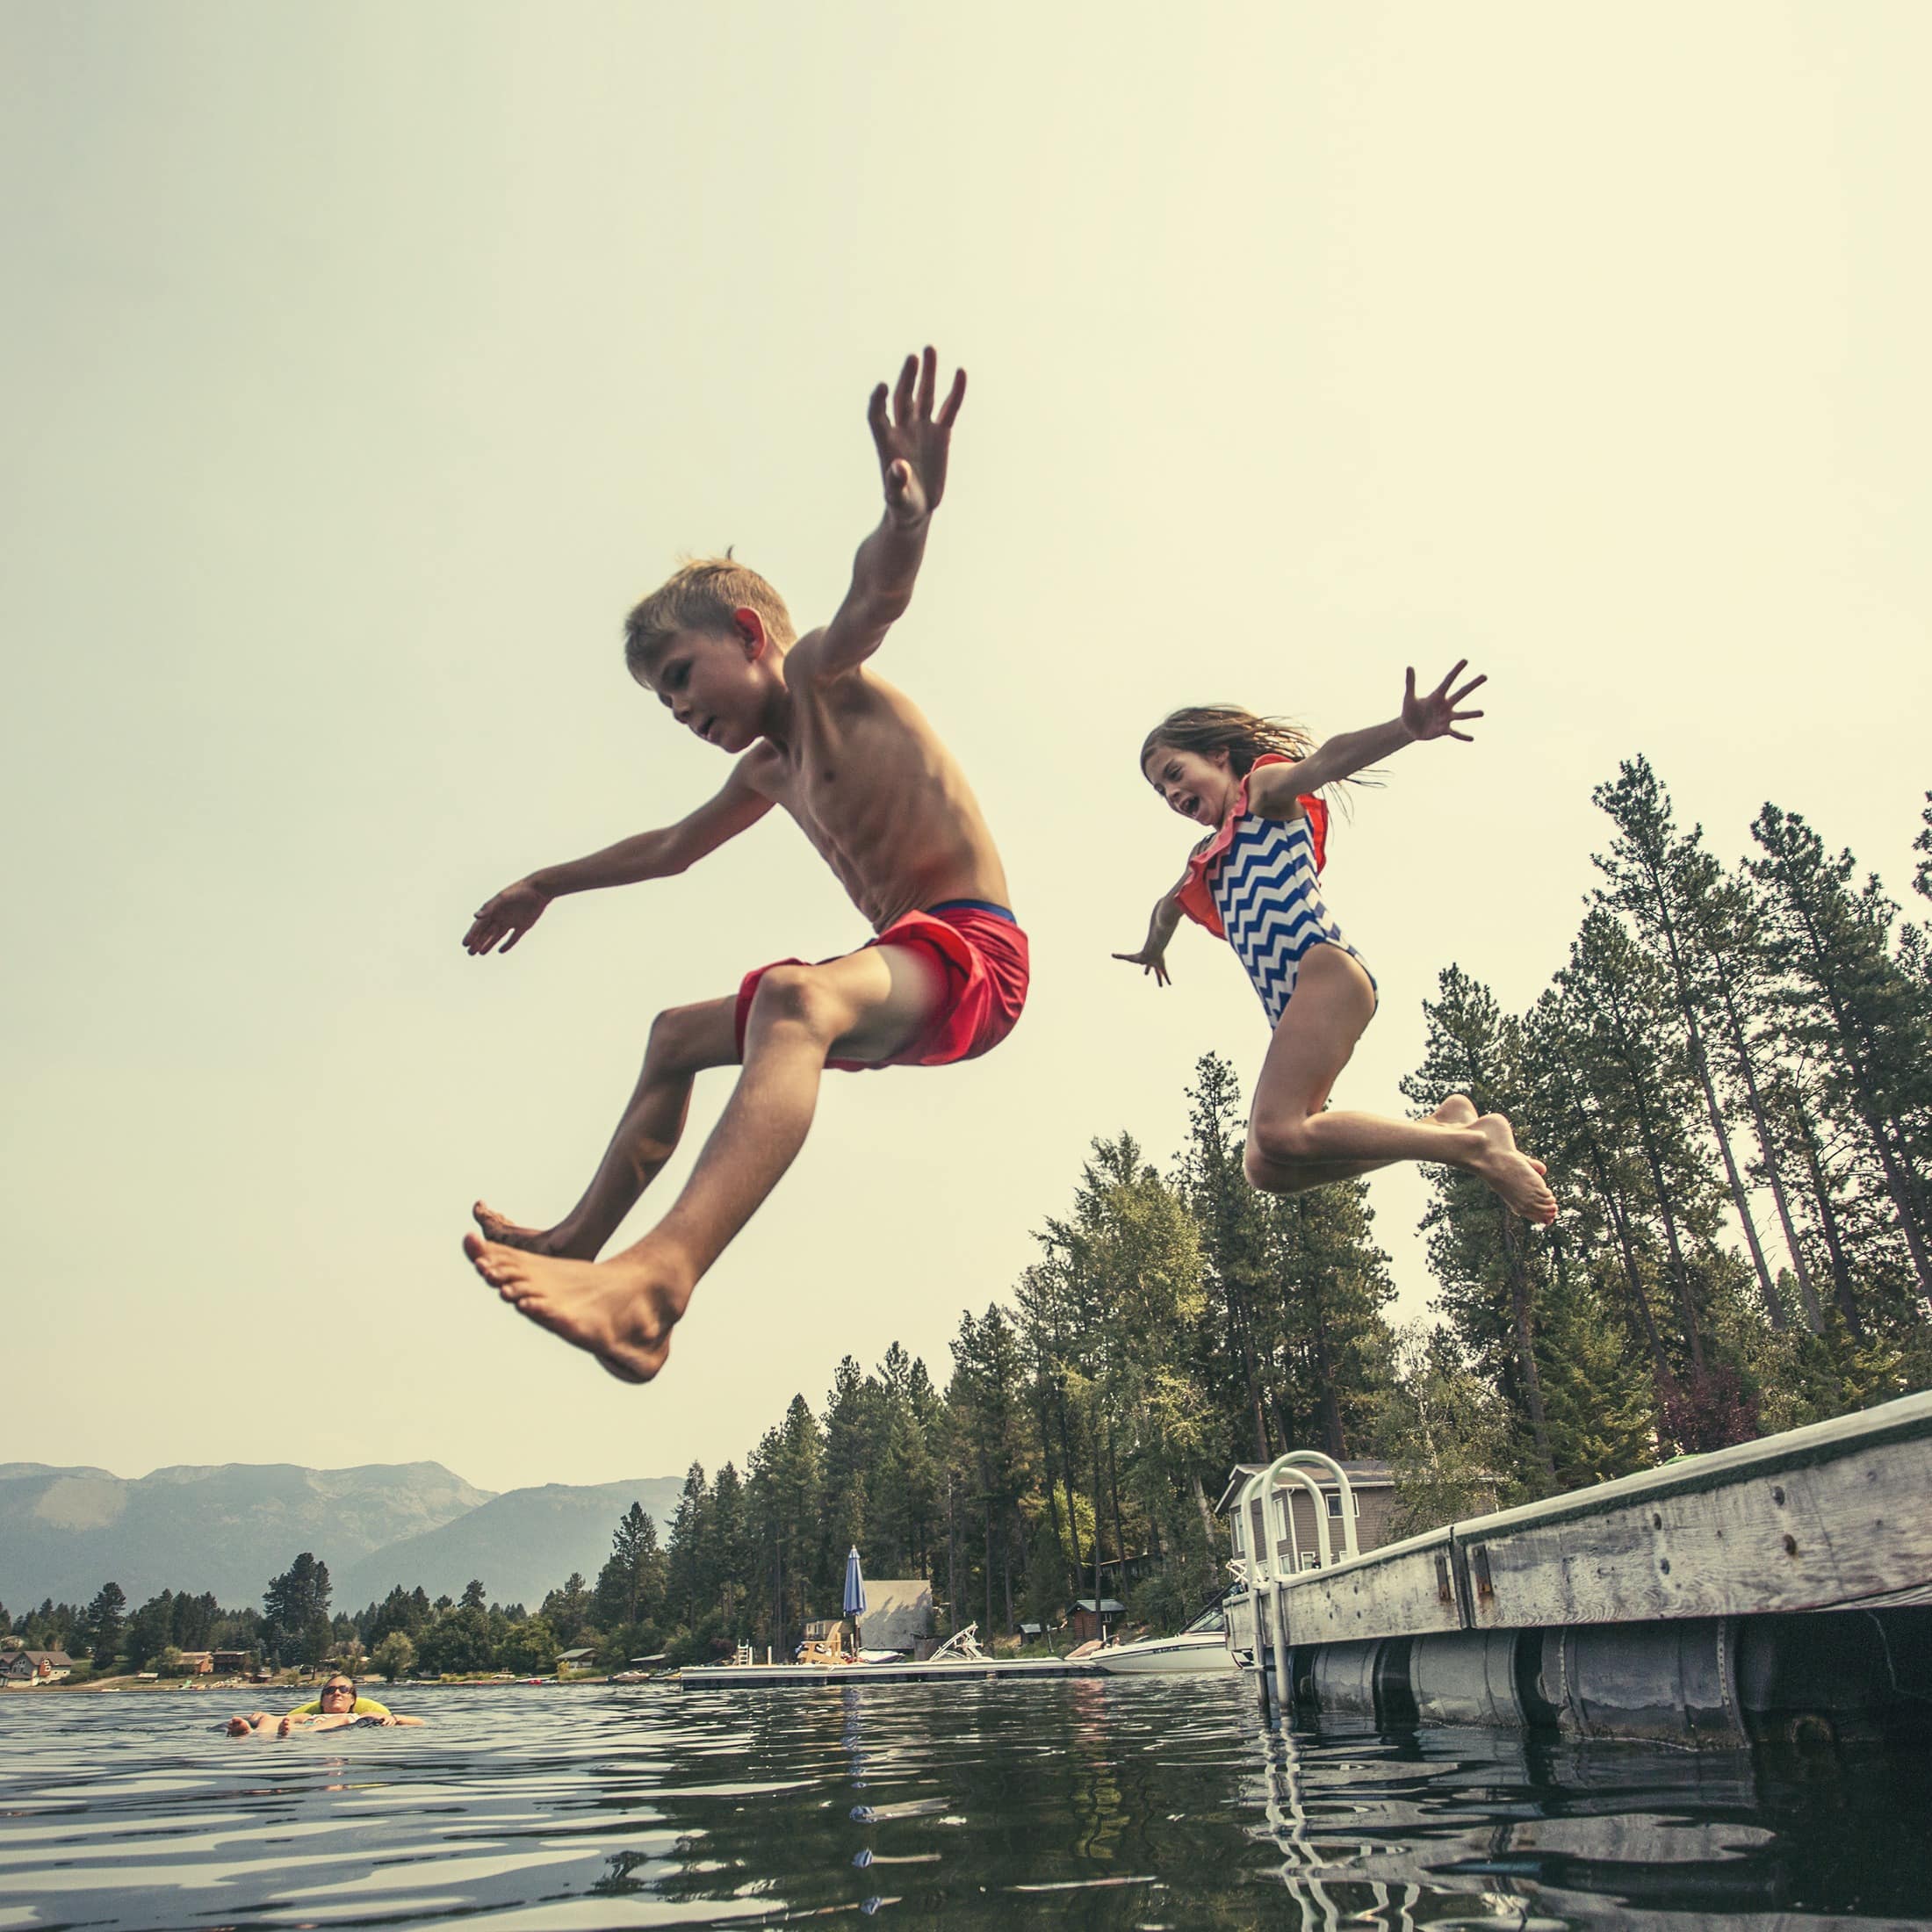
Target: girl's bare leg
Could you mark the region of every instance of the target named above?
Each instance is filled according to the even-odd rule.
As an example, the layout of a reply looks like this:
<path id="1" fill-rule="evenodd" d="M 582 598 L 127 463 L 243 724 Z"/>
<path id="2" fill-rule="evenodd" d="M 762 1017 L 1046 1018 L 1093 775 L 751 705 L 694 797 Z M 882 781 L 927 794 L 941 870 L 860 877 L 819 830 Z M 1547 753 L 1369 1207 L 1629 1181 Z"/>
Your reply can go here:
<path id="1" fill-rule="evenodd" d="M 1477 1175 L 1517 1214 L 1547 1225 L 1557 1208 L 1539 1165 L 1517 1151 L 1509 1122 L 1498 1114 L 1462 1121 L 1439 1114 L 1425 1121 L 1408 1121 L 1349 1110 L 1323 1112 L 1330 1091 L 1374 1011 L 1374 991 L 1360 963 L 1338 948 L 1322 944 L 1303 956 L 1294 993 L 1273 1036 L 1257 1087 L 1251 1119 L 1246 1165 L 1251 1182 L 1267 1192 L 1294 1193 L 1405 1160 L 1442 1162 Z"/>
<path id="2" fill-rule="evenodd" d="M 683 1130 L 696 1073 L 710 1068 L 738 1063 L 734 996 L 660 1013 L 653 1023 L 640 1077 L 596 1173 L 579 1203 L 555 1226 L 543 1229 L 513 1222 L 479 1200 L 472 1211 L 487 1240 L 538 1253 L 592 1260 L 611 1237 L 641 1194 L 674 1153 Z"/>
<path id="3" fill-rule="evenodd" d="M 464 1244 L 479 1272 L 523 1315 L 595 1355 L 611 1373 L 628 1381 L 647 1381 L 663 1366 L 673 1328 L 699 1280 L 765 1199 L 801 1148 L 814 1113 L 820 1078 L 829 1057 L 872 1063 L 888 1059 L 919 1035 L 937 1012 L 945 990 L 942 970 L 923 948 L 878 946 L 822 965 L 773 968 L 762 979 L 747 1022 L 743 1074 L 681 1195 L 655 1229 L 626 1251 L 602 1264 L 538 1255 L 469 1235 Z"/>

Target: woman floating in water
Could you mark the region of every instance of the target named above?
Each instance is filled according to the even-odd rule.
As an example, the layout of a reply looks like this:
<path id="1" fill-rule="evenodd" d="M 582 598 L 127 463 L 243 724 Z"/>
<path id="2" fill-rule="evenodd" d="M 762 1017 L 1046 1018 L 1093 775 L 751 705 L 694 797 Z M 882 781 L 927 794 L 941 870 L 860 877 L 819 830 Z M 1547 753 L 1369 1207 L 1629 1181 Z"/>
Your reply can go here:
<path id="1" fill-rule="evenodd" d="M 396 1715 L 377 1700 L 357 1697 L 354 1680 L 339 1675 L 326 1682 L 316 1699 L 298 1706 L 279 1718 L 263 1711 L 231 1718 L 226 1727 L 229 1736 L 286 1737 L 295 1734 L 333 1730 L 367 1721 L 386 1727 L 420 1727 L 425 1721 L 418 1718 Z"/>
<path id="2" fill-rule="evenodd" d="M 1418 697 L 1411 668 L 1398 718 L 1316 745 L 1298 729 L 1232 706 L 1177 710 L 1146 739 L 1141 769 L 1170 809 L 1211 831 L 1194 849 L 1180 881 L 1156 904 L 1143 948 L 1116 955 L 1168 982 L 1164 954 L 1184 913 L 1231 942 L 1258 991 L 1274 1033 L 1254 1092 L 1244 1165 L 1251 1184 L 1266 1192 L 1294 1193 L 1408 1160 L 1443 1162 L 1476 1175 L 1518 1215 L 1546 1226 L 1558 1213 L 1542 1164 L 1517 1152 L 1510 1122 L 1454 1094 L 1425 1120 L 1406 1121 L 1353 1111 L 1325 1111 L 1330 1089 L 1377 1007 L 1376 984 L 1327 909 L 1320 887 L 1329 811 L 1319 793 L 1417 739 L 1468 737 L 1454 726 L 1483 714 L 1455 708 L 1485 680 L 1481 675 L 1451 693 L 1465 660 L 1430 694 Z"/>

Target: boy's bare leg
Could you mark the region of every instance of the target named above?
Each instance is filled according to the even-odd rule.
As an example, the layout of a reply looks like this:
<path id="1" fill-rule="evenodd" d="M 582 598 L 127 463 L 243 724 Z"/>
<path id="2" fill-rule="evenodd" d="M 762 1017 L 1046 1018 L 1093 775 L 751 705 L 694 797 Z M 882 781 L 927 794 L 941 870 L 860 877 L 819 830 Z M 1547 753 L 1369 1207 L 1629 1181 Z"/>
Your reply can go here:
<path id="1" fill-rule="evenodd" d="M 1336 947 L 1312 948 L 1301 961 L 1296 986 L 1272 1040 L 1256 1091 L 1245 1164 L 1251 1182 L 1267 1192 L 1295 1193 L 1403 1160 L 1442 1162 L 1474 1174 L 1523 1217 L 1545 1224 L 1555 1219 L 1556 1203 L 1543 1178 L 1544 1167 L 1517 1151 L 1508 1120 L 1495 1114 L 1464 1121 L 1436 1116 L 1424 1121 L 1403 1121 L 1347 1110 L 1322 1112 L 1330 1090 L 1374 1010 L 1373 990 L 1359 962 Z"/>
<path id="2" fill-rule="evenodd" d="M 682 1134 L 696 1073 L 738 1062 L 735 996 L 662 1012 L 652 1024 L 641 1074 L 601 1164 L 580 1202 L 555 1226 L 544 1229 L 511 1222 L 479 1200 L 472 1213 L 487 1240 L 531 1251 L 587 1260 L 594 1258 L 615 1233 L 642 1193 L 674 1153 Z"/>
<path id="3" fill-rule="evenodd" d="M 943 973 L 924 948 L 877 946 L 823 965 L 773 968 L 761 981 L 746 1024 L 744 1072 L 681 1195 L 657 1227 L 631 1249 L 602 1264 L 541 1255 L 467 1236 L 465 1246 L 479 1272 L 529 1318 L 591 1352 L 619 1379 L 647 1381 L 664 1366 L 672 1328 L 683 1313 L 695 1285 L 767 1197 L 802 1147 L 815 1110 L 819 1082 L 829 1057 L 877 1063 L 899 1051 L 928 1026 L 944 994 Z"/>

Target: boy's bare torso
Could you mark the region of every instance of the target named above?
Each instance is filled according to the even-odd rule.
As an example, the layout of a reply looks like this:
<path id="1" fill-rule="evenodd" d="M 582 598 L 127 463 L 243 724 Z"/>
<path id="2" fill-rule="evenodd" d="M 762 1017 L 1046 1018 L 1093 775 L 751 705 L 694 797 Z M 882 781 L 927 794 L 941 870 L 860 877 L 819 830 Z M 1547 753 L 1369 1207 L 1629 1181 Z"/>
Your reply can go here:
<path id="1" fill-rule="evenodd" d="M 957 762 L 917 706 L 903 693 L 862 667 L 825 681 L 812 676 L 814 649 L 823 633 L 812 633 L 793 648 L 787 664 L 790 717 L 785 743 L 765 739 L 745 754 L 739 773 L 752 789 L 789 811 L 876 932 L 907 912 L 951 899 L 973 898 L 1010 906 L 1006 875 L 973 792 Z"/>

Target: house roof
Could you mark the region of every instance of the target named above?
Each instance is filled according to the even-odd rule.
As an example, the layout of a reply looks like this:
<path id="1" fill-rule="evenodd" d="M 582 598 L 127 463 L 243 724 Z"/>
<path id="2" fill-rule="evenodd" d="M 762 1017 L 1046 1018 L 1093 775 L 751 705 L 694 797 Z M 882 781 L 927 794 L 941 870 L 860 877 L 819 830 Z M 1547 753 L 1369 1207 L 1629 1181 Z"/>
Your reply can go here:
<path id="1" fill-rule="evenodd" d="M 1380 1459 L 1338 1460 L 1353 1489 L 1393 1489 L 1395 1480 L 1392 1466 Z M 1215 1508 L 1216 1514 L 1225 1514 L 1233 1505 L 1242 1487 L 1251 1478 L 1265 1473 L 1268 1464 L 1238 1464 L 1229 1476 Z M 1333 1476 L 1318 1465 L 1307 1465 L 1307 1474 L 1323 1489 L 1333 1491 L 1337 1486 Z"/>
<path id="2" fill-rule="evenodd" d="M 573 1662 L 584 1658 L 594 1656 L 595 1653 L 595 1647 L 581 1647 L 557 1652 L 557 1656 L 559 1661 Z"/>
<path id="3" fill-rule="evenodd" d="M 73 1660 L 64 1650 L 20 1649 L 4 1654 L 8 1662 L 17 1658 L 25 1658 L 36 1669 L 43 1661 L 54 1669 L 72 1669 Z"/>
<path id="4" fill-rule="evenodd" d="M 1124 1610 L 1124 1605 L 1120 1602 L 1108 1597 L 1099 1599 L 1098 1611 L 1099 1614 L 1109 1615 L 1120 1613 Z M 1076 1600 L 1076 1608 L 1091 1613 L 1096 1611 L 1096 1599 L 1083 1597 Z"/>
<path id="5" fill-rule="evenodd" d="M 933 1587 L 926 1579 L 867 1579 L 865 1584 L 869 1609 L 859 1618 L 861 1640 L 869 1648 L 912 1650 L 917 1639 L 932 1635 L 934 1618 Z"/>

